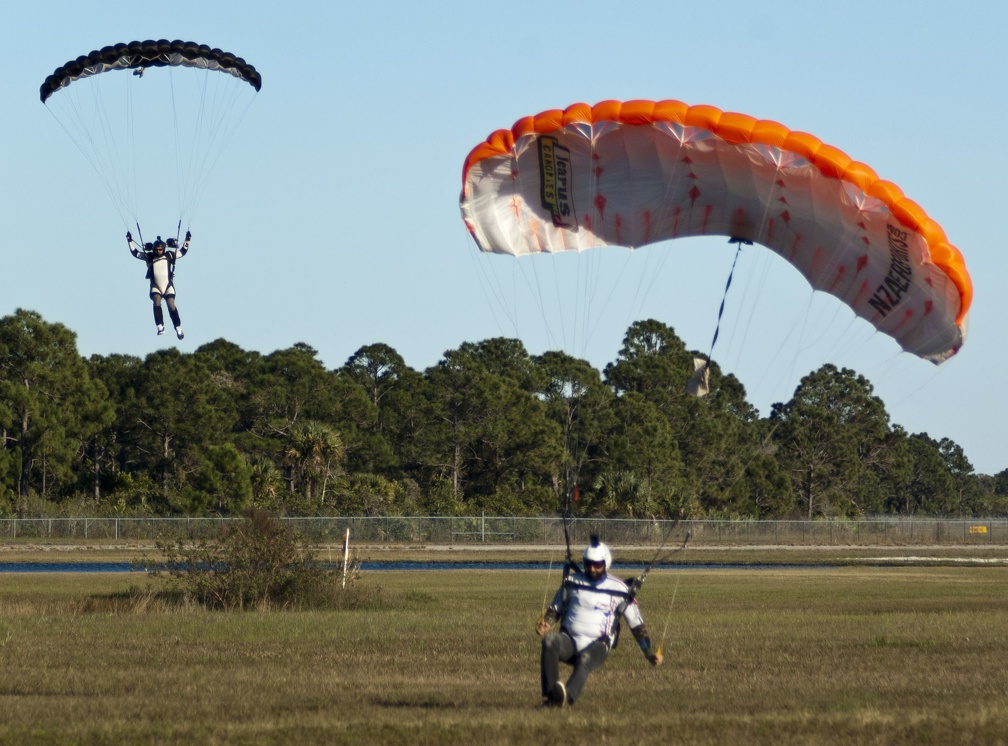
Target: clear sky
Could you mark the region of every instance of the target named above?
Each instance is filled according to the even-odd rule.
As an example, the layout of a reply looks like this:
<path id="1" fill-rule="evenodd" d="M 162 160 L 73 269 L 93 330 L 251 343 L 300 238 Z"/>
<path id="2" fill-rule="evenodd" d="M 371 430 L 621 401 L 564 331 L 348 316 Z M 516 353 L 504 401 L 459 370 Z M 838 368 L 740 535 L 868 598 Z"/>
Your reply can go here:
<path id="1" fill-rule="evenodd" d="M 507 257 L 480 257 L 458 217 L 462 161 L 492 131 L 541 110 L 607 99 L 674 99 L 738 111 L 807 131 L 869 165 L 921 205 L 965 255 L 975 286 L 969 338 L 958 356 L 938 367 L 901 352 L 767 251 L 755 246 L 740 257 L 713 358 L 741 380 L 762 415 L 791 396 L 801 377 L 828 361 L 867 375 L 896 425 L 959 443 L 979 473 L 1008 469 L 1008 398 L 1002 378 L 1008 346 L 1008 261 L 996 228 L 1008 208 L 1004 136 L 1008 8 L 1003 2 L 719 2 L 477 2 L 197 2 L 89 4 L 39 1 L 15 4 L 2 13 L 8 62 L 0 68 L 0 218 L 0 316 L 24 307 L 76 331 L 81 354 L 145 354 L 174 344 L 187 353 L 219 337 L 265 354 L 301 341 L 314 347 L 327 367 L 336 368 L 363 345 L 380 342 L 393 346 L 411 367 L 422 370 L 462 343 L 503 335 L 520 337 L 532 353 L 561 348 L 602 368 L 616 357 L 626 328 L 634 319 L 654 317 L 673 327 L 689 347 L 707 352 L 733 254 L 721 239 L 692 239 L 631 253 L 616 249 L 588 265 L 556 262 L 533 270 Z M 107 44 L 150 38 L 192 40 L 235 52 L 259 69 L 264 86 L 216 165 L 192 225 L 193 249 L 178 265 L 177 287 L 187 338 L 155 337 L 142 266 L 126 253 L 123 222 L 91 168 L 38 97 L 39 85 L 59 64 Z M 165 208 L 165 227 L 145 226 L 144 235 L 172 232 L 178 208 Z M 564 311 L 529 312 L 560 297 Z"/>

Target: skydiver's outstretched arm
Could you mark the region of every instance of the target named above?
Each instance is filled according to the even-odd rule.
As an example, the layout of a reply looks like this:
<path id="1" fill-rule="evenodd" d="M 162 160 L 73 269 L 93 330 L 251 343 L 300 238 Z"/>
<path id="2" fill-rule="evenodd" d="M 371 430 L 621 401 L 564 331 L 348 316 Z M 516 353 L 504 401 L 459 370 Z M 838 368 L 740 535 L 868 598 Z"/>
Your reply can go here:
<path id="1" fill-rule="evenodd" d="M 179 247 L 177 257 L 181 257 L 185 255 L 189 249 L 189 245 L 192 237 L 191 232 L 187 230 L 183 244 Z"/>
<path id="2" fill-rule="evenodd" d="M 664 659 L 660 647 L 657 649 L 653 647 L 650 638 L 646 625 L 642 621 L 637 627 L 631 627 L 631 631 L 634 637 L 646 658 L 651 665 L 656 667 L 662 665 Z"/>
<path id="3" fill-rule="evenodd" d="M 131 232 L 128 231 L 126 234 L 126 238 L 128 243 L 129 250 L 134 257 L 142 260 L 146 260 L 144 255 L 139 246 L 137 246 L 132 239 Z"/>

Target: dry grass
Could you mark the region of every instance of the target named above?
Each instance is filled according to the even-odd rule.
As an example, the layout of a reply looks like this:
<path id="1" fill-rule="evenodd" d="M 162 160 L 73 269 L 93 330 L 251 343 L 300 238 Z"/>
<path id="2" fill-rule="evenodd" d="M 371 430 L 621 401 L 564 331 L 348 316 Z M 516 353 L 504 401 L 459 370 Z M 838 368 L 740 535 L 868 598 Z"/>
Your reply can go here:
<path id="1" fill-rule="evenodd" d="M 684 552 L 662 552 L 667 565 L 778 565 L 791 566 L 814 565 L 878 565 L 919 564 L 960 566 L 969 563 L 1008 566 L 1008 546 L 995 544 L 924 546 L 920 545 L 850 546 L 777 546 L 705 545 L 695 539 Z M 396 562 L 401 561 L 430 562 L 532 562 L 558 565 L 564 557 L 564 546 L 545 547 L 516 544 L 463 544 L 448 546 L 393 544 L 354 544 L 354 551 L 364 561 Z M 0 563 L 66 563 L 141 563 L 153 556 L 160 556 L 155 542 L 98 540 L 85 543 L 75 540 L 40 540 L 0 540 Z M 656 547 L 619 547 L 618 560 L 625 565 L 633 563 L 644 564 L 654 559 Z M 315 547 L 320 559 L 332 562 L 341 556 L 340 544 L 320 544 Z"/>
<path id="2" fill-rule="evenodd" d="M 446 744 L 456 743 L 913 743 L 1006 743 L 1008 718 L 1008 570 L 1002 568 L 854 568 L 822 569 L 653 571 L 640 600 L 655 637 L 665 634 L 666 667 L 650 669 L 628 636 L 591 680 L 577 706 L 565 712 L 538 708 L 538 639 L 531 631 L 545 595 L 559 578 L 534 571 L 454 571 L 366 573 L 363 581 L 382 585 L 380 607 L 330 612 L 265 611 L 230 613 L 173 607 L 127 590 L 146 581 L 125 575 L 7 575 L 0 578 L 0 737 L 3 743 L 279 743 L 302 742 Z"/>

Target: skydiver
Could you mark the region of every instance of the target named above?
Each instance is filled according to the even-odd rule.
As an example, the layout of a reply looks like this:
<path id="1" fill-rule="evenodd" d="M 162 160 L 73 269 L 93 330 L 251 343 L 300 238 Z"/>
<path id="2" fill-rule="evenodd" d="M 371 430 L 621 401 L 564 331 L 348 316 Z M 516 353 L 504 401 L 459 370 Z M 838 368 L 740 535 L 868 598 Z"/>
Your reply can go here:
<path id="1" fill-rule="evenodd" d="M 184 336 L 178 311 L 175 304 L 175 289 L 173 283 L 175 261 L 187 253 L 191 239 L 191 233 L 187 231 L 183 245 L 178 246 L 176 239 L 170 238 L 165 243 L 158 235 L 155 241 L 146 243 L 142 249 L 134 243 L 130 232 L 125 233 L 131 254 L 147 263 L 146 279 L 150 280 L 150 296 L 153 303 L 153 313 L 158 335 L 164 334 L 163 313 L 161 303 L 163 297 L 168 307 L 169 315 L 173 323 L 177 337 L 181 340 Z"/>
<path id="2" fill-rule="evenodd" d="M 659 666 L 664 662 L 661 652 L 653 648 L 642 615 L 625 582 L 608 573 L 612 558 L 609 548 L 594 536 L 583 554 L 584 570 L 577 568 L 564 581 L 544 615 L 537 624 L 536 631 L 542 638 L 541 655 L 541 685 L 544 706 L 562 707 L 574 703 L 580 694 L 590 673 L 603 665 L 618 636 L 620 616 L 624 620 L 651 666 Z M 566 683 L 560 681 L 559 662 L 573 666 L 573 670 Z M 560 629 L 555 632 L 550 629 L 556 620 L 561 620 Z"/>

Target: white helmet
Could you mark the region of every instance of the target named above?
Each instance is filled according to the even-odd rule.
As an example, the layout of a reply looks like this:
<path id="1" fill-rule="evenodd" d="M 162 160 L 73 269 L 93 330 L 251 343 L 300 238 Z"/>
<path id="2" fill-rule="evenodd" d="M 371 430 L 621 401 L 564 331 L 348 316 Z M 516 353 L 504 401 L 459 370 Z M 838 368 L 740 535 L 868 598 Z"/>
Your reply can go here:
<path id="1" fill-rule="evenodd" d="M 585 550 L 583 556 L 585 563 L 591 562 L 595 563 L 600 562 L 604 562 L 606 571 L 608 571 L 612 564 L 612 556 L 610 550 L 607 545 L 599 540 L 598 536 L 592 535 L 590 544 Z"/>

